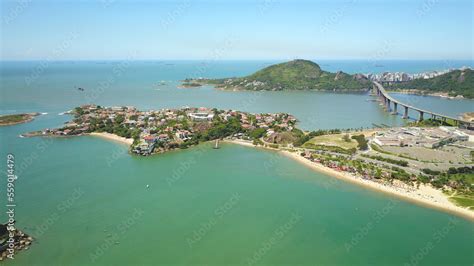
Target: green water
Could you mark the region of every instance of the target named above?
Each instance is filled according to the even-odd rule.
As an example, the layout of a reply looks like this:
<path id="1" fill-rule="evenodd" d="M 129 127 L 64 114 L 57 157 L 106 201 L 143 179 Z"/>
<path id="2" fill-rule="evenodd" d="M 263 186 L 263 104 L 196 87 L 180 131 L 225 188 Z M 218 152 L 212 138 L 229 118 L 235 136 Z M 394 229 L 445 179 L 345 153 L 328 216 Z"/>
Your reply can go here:
<path id="1" fill-rule="evenodd" d="M 472 265 L 472 223 L 438 211 L 420 207 L 351 185 L 317 173 L 277 153 L 228 144 L 216 151 L 207 144 L 184 152 L 176 152 L 147 158 L 131 157 L 124 152 L 125 146 L 92 137 L 78 137 L 67 139 L 20 139 L 35 147 L 39 142 L 48 146 L 44 151 L 36 150 L 39 156 L 22 173 L 17 189 L 17 209 L 18 225 L 36 237 L 37 241 L 31 249 L 18 255 L 11 265 L 69 265 L 214 264 L 248 264 L 251 257 L 256 264 L 318 265 L 323 264 L 404 264 L 430 241 L 434 243 L 437 232 L 448 231 L 419 262 L 423 265 Z"/>

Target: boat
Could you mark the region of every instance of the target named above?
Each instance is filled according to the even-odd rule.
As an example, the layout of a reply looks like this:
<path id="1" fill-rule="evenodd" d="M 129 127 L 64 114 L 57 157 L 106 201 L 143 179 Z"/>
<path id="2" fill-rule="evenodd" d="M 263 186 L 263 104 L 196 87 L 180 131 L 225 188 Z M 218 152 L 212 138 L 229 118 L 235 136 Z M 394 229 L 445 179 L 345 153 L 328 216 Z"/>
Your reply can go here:
<path id="1" fill-rule="evenodd" d="M 219 149 L 219 145 L 218 147 L 219 143 L 219 139 L 217 139 L 215 143 L 215 146 L 213 148 L 215 149 Z"/>

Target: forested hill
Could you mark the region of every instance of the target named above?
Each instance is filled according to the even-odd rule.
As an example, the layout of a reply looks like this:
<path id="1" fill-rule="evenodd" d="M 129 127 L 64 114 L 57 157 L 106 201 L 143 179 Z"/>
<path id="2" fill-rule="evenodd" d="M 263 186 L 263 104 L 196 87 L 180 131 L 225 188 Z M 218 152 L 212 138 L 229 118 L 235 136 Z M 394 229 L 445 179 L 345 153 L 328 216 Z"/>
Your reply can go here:
<path id="1" fill-rule="evenodd" d="M 433 78 L 427 79 L 417 79 L 409 81 L 409 82 L 392 84 L 386 88 L 393 89 L 412 90 L 416 90 L 425 93 L 447 93 L 451 96 L 455 96 L 460 95 L 467 98 L 474 98 L 474 70 L 470 69 L 463 70 L 455 70 L 450 72 Z"/>
<path id="2" fill-rule="evenodd" d="M 275 91 L 286 90 L 310 90 L 333 91 L 367 91 L 371 86 L 371 82 L 362 75 L 358 74 L 352 75 L 340 71 L 336 73 L 332 73 L 321 69 L 319 65 L 311 61 L 299 59 L 269 66 L 248 76 L 236 78 L 212 79 L 186 79 L 184 85 L 189 84 L 212 84 L 219 88 L 235 90 L 271 90 Z"/>

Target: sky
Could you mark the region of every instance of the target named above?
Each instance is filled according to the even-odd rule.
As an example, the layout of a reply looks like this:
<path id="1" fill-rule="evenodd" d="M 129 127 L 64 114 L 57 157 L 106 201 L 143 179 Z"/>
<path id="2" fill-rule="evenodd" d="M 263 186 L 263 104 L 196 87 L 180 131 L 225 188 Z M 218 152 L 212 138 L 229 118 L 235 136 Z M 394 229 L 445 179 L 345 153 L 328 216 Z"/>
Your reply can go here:
<path id="1" fill-rule="evenodd" d="M 355 0 L 293 1 L 287 0 L 195 1 L 191 0 L 163 1 L 99 0 L 92 1 L 80 0 L 1 0 L 1 51 L 0 60 L 94 60 L 121 59 L 152 60 L 185 59 L 242 60 L 311 58 L 326 59 L 456 59 L 472 60 L 474 52 L 473 31 L 473 0 L 409 0 L 397 1 Z"/>

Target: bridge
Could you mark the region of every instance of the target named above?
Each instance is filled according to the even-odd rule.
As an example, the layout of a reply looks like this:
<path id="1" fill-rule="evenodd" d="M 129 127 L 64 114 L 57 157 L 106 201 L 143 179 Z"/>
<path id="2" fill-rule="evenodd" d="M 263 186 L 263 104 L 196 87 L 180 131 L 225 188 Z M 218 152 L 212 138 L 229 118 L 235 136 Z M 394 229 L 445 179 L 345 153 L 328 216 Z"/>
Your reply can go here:
<path id="1" fill-rule="evenodd" d="M 455 126 L 463 127 L 472 128 L 474 127 L 474 122 L 467 121 L 457 118 L 437 113 L 419 108 L 403 103 L 389 95 L 384 88 L 380 83 L 374 81 L 373 91 L 374 95 L 378 96 L 380 100 L 383 104 L 386 111 L 390 112 L 395 115 L 398 114 L 398 106 L 404 108 L 403 113 L 403 118 L 408 120 L 409 116 L 409 110 L 413 110 L 419 113 L 418 120 L 421 121 L 425 118 L 425 115 L 431 115 L 431 119 L 438 120 L 445 122 L 448 120 L 452 120 Z M 391 108 L 393 104 L 393 109 Z"/>

